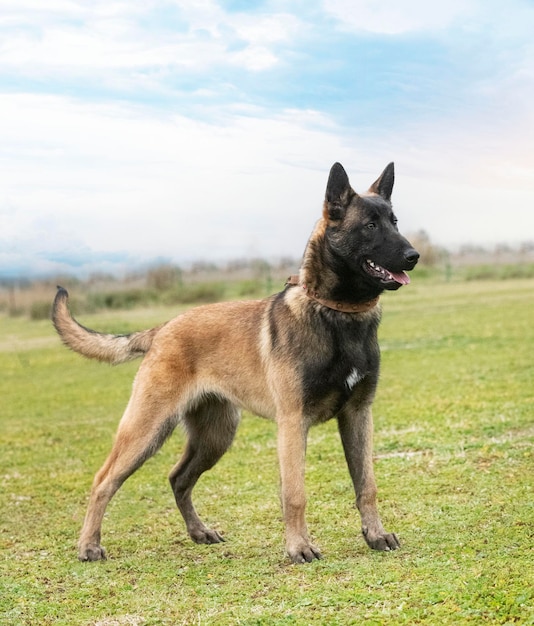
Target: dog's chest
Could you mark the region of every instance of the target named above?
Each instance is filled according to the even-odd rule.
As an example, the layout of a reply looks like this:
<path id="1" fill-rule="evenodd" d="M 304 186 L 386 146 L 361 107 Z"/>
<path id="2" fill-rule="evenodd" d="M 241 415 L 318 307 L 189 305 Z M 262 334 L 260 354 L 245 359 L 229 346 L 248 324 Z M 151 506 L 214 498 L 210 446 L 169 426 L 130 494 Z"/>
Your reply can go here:
<path id="1" fill-rule="evenodd" d="M 302 382 L 303 403 L 308 413 L 318 411 L 323 415 L 318 419 L 327 419 L 337 413 L 340 409 L 353 394 L 358 392 L 359 384 L 369 377 L 376 381 L 379 364 L 379 356 L 377 342 L 372 336 L 362 335 L 350 336 L 333 334 L 327 348 L 308 351 L 307 357 L 301 370 Z"/>
<path id="2" fill-rule="evenodd" d="M 354 388 L 353 387 L 365 377 L 365 372 L 360 371 L 355 365 L 351 370 L 344 382 L 345 387 L 350 391 Z"/>

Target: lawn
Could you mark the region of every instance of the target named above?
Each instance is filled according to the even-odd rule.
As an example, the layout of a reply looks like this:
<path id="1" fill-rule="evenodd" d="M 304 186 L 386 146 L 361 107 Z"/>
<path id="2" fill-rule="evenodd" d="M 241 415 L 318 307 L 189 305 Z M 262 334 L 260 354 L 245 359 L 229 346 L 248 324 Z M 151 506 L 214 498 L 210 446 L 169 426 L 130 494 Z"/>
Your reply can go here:
<path id="1" fill-rule="evenodd" d="M 92 478 L 109 450 L 116 425 L 126 403 L 138 362 L 114 368 L 85 360 L 63 348 L 48 322 L 31 322 L 21 318 L 0 318 L 1 467 L 0 474 L 0 625 L 69 625 L 235 624 L 248 625 L 325 624 L 534 624 L 534 280 L 440 284 L 414 280 L 411 286 L 383 297 L 384 315 L 380 333 L 383 357 L 381 382 L 375 405 L 375 464 L 382 517 L 387 529 L 398 533 L 403 548 L 391 553 L 370 552 L 362 538 L 335 422 L 311 430 L 307 465 L 308 525 L 325 558 L 310 565 L 292 565 L 284 554 L 273 424 L 245 414 L 234 445 L 221 462 L 198 483 L 195 501 L 202 517 L 226 536 L 226 543 L 199 547 L 189 540 L 166 479 L 183 446 L 183 435 L 177 431 L 161 451 L 127 482 L 109 506 L 102 537 L 110 559 L 96 563 L 78 563 L 75 547 Z M 175 314 L 170 308 L 82 316 L 84 325 L 121 332 L 156 324 Z"/>

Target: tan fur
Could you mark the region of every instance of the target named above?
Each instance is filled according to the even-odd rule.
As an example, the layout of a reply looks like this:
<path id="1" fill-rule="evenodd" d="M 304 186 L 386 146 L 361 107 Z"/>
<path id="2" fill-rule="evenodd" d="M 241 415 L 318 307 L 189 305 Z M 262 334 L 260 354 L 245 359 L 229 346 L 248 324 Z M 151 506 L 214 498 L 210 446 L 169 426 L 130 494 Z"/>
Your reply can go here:
<path id="1" fill-rule="evenodd" d="M 312 425 L 336 417 L 356 495 L 364 536 L 370 547 L 381 550 L 398 548 L 397 536 L 385 532 L 378 515 L 372 461 L 372 421 L 371 406 L 378 377 L 378 349 L 375 332 L 381 315 L 379 306 L 366 313 L 334 312 L 306 296 L 302 289 L 288 286 L 283 292 L 261 301 L 223 303 L 201 306 L 155 328 L 123 336 L 98 333 L 81 326 L 69 313 L 66 290 L 59 288 L 53 307 L 53 322 L 64 344 L 86 357 L 117 364 L 144 355 L 110 454 L 94 480 L 86 516 L 79 542 L 79 559 L 94 560 L 106 557 L 100 542 L 101 524 L 108 503 L 123 482 L 157 451 L 180 421 L 189 436 L 183 456 L 168 476 L 175 498 L 191 538 L 198 543 L 218 543 L 223 536 L 203 524 L 193 506 L 191 493 L 199 477 L 219 460 L 232 442 L 242 409 L 277 421 L 277 444 L 281 481 L 281 498 L 286 530 L 286 549 L 293 562 L 305 562 L 321 557 L 319 550 L 310 542 L 305 520 L 304 470 L 307 432 Z M 335 174 L 330 195 L 335 195 L 335 207 L 326 202 L 324 213 L 310 237 L 299 276 L 327 299 L 343 287 L 326 240 L 333 227 L 335 237 L 351 242 L 361 210 L 358 197 L 345 182 L 338 164 L 331 170 Z M 410 244 L 393 232 L 392 238 L 406 248 Z M 384 186 L 380 179 L 373 185 L 378 193 Z M 328 211 L 336 215 L 337 222 L 332 226 Z M 387 202 L 382 210 L 389 211 Z"/>
<path id="2" fill-rule="evenodd" d="M 89 358 L 107 362 L 114 365 L 132 360 L 146 353 L 150 347 L 154 337 L 161 327 L 122 336 L 90 332 L 84 327 L 80 325 L 70 316 L 67 306 L 68 293 L 60 288 L 54 303 L 53 322 L 55 327 L 63 342 L 73 350 Z"/>

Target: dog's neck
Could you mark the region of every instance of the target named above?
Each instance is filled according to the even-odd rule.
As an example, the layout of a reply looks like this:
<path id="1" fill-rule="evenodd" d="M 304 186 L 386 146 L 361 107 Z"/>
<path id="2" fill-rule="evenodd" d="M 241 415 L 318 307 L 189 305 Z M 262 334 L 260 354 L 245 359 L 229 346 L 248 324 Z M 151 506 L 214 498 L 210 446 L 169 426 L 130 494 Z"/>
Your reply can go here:
<path id="1" fill-rule="evenodd" d="M 360 303 L 354 303 L 342 302 L 319 297 L 317 293 L 313 292 L 303 283 L 301 283 L 299 275 L 291 275 L 287 280 L 286 285 L 291 286 L 299 286 L 309 298 L 326 307 L 333 310 L 345 313 L 358 313 L 370 311 L 372 309 L 378 304 L 379 300 L 379 296 L 378 296 L 371 300 Z"/>
<path id="2" fill-rule="evenodd" d="M 374 308 L 378 304 L 380 292 L 356 294 L 351 291 L 347 294 L 345 289 L 340 289 L 341 284 L 345 282 L 341 277 L 342 267 L 339 268 L 340 276 L 335 269 L 336 265 L 334 254 L 326 244 L 326 235 L 327 223 L 324 218 L 318 221 L 305 249 L 303 260 L 299 275 L 290 276 L 286 284 L 292 286 L 299 286 L 309 298 L 328 308 L 338 311 L 348 313 L 366 312 Z"/>

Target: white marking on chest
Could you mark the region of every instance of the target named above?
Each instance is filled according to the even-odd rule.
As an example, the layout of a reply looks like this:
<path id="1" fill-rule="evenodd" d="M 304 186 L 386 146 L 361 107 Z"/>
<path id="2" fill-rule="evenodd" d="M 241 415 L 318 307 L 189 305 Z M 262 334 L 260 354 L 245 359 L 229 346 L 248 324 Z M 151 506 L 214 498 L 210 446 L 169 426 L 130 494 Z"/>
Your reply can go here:
<path id="1" fill-rule="evenodd" d="M 349 390 L 353 390 L 352 389 L 356 384 L 362 380 L 363 376 L 358 372 L 357 368 L 353 368 L 349 374 L 345 382 L 345 384 Z"/>

